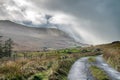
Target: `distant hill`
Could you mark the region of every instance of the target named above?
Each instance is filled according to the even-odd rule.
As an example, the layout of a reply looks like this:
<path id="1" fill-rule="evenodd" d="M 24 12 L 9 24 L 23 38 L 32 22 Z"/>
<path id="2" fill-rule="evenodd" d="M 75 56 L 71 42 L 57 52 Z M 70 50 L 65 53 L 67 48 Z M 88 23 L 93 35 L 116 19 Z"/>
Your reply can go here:
<path id="1" fill-rule="evenodd" d="M 96 47 L 101 49 L 103 54 L 104 59 L 108 62 L 106 63 L 108 63 L 113 67 L 120 72 L 120 41 L 114 41 L 114 42 L 106 44 L 96 46 Z"/>
<path id="2" fill-rule="evenodd" d="M 105 49 L 120 49 L 120 41 L 113 41 L 115 42 L 104 44 L 98 45 L 95 47 L 99 47 Z"/>
<path id="3" fill-rule="evenodd" d="M 38 51 L 43 49 L 44 47 L 54 49 L 58 49 L 72 47 L 76 45 L 79 46 L 84 46 L 84 44 L 79 43 L 75 42 L 73 38 L 72 38 L 64 32 L 60 30 L 53 28 L 38 28 L 28 27 L 18 24 L 14 23 L 10 21 L 0 21 L 0 35 L 5 37 L 6 38 L 12 38 L 15 44 L 14 45 L 14 50 L 19 51 L 24 50 L 22 51 L 26 50 L 31 51 L 38 50 Z"/>

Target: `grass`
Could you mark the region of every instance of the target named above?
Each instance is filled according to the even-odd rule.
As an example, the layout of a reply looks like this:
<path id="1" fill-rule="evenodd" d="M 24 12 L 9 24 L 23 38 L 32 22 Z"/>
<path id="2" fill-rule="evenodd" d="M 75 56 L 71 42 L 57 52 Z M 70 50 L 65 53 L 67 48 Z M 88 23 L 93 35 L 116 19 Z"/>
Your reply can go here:
<path id="1" fill-rule="evenodd" d="M 90 70 L 92 74 L 95 79 L 96 80 L 109 80 L 109 77 L 106 75 L 104 71 L 99 68 L 95 66 L 91 66 L 90 69 Z"/>
<path id="2" fill-rule="evenodd" d="M 0 59 L 0 64 L 1 62 L 0 69 L 0 80 L 29 80 L 27 79 L 32 80 L 67 80 L 67 76 L 71 67 L 71 66 L 75 61 L 81 57 L 88 56 L 93 56 L 98 55 L 98 52 L 93 52 L 94 49 L 89 49 L 88 47 L 86 51 L 84 47 L 84 51 L 83 53 L 82 51 L 83 49 L 81 48 L 77 49 L 73 48 L 75 49 L 59 50 L 58 50 L 43 52 L 18 52 L 13 54 L 11 58 L 6 58 Z"/>
<path id="3" fill-rule="evenodd" d="M 102 45 L 98 47 L 102 49 L 104 54 L 103 55 L 104 58 L 108 64 L 109 64 L 117 70 L 120 71 L 120 42 L 113 42 L 113 43 Z"/>
<path id="4" fill-rule="evenodd" d="M 89 63 L 93 63 L 96 62 L 96 61 L 95 57 L 90 57 L 88 60 Z"/>
<path id="5" fill-rule="evenodd" d="M 89 68 L 92 75 L 95 79 L 96 80 L 109 80 L 109 78 L 105 72 L 93 64 L 97 61 L 96 60 L 95 57 L 90 57 L 88 60 L 89 63 L 93 63 Z"/>
<path id="6" fill-rule="evenodd" d="M 94 57 L 92 57 L 98 55 L 103 54 L 103 56 L 108 63 L 112 66 L 119 71 L 120 71 L 120 43 L 111 43 L 111 44 L 96 46 L 87 47 L 81 48 L 74 48 L 66 49 L 56 50 L 41 52 L 35 51 L 37 52 L 14 52 L 11 57 L 12 58 L 4 58 L 0 59 L 0 80 L 29 80 L 27 79 L 32 80 L 67 80 L 67 76 L 71 67 L 72 64 L 78 59 L 82 57 L 91 56 L 88 60 L 90 63 L 94 63 L 96 61 Z M 109 80 L 104 72 L 100 69 L 94 66 L 91 66 L 90 68 L 92 72 L 92 73 L 97 80 Z"/>

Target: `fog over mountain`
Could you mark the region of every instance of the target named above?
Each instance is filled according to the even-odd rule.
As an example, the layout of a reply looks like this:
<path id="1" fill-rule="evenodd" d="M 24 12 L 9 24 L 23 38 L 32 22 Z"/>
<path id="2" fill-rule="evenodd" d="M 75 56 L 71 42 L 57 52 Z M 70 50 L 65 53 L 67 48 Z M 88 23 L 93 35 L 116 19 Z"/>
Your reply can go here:
<path id="1" fill-rule="evenodd" d="M 75 39 L 76 41 L 84 43 L 94 44 L 98 44 L 105 43 L 113 41 L 120 40 L 120 22 L 119 24 L 120 18 L 120 0 L 1 0 L 0 3 L 0 20 L 8 20 L 24 25 L 31 27 L 37 27 L 52 28 L 56 28 L 61 30 L 65 32 Z"/>
<path id="2" fill-rule="evenodd" d="M 64 32 L 60 30 L 53 28 L 40 28 L 28 27 L 13 23 L 14 22 L 6 21 L 0 21 L 0 36 L 4 36 L 3 39 L 13 38 L 11 39 L 14 41 L 14 45 L 13 49 L 16 51 L 26 51 L 26 50 L 30 51 L 34 51 L 38 50 L 36 51 L 43 50 L 44 48 L 53 49 L 57 49 L 68 48 L 78 46 L 85 46 L 85 44 L 78 43 L 72 38 L 67 34 Z"/>

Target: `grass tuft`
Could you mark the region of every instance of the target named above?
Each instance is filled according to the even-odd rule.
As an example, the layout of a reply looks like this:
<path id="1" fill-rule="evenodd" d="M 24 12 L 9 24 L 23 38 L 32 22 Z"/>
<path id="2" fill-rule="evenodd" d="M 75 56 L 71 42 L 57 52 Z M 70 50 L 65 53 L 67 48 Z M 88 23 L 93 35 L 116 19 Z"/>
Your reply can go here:
<path id="1" fill-rule="evenodd" d="M 95 66 L 91 66 L 90 69 L 91 72 L 93 76 L 96 80 L 111 80 L 109 78 L 104 71 L 99 68 Z"/>

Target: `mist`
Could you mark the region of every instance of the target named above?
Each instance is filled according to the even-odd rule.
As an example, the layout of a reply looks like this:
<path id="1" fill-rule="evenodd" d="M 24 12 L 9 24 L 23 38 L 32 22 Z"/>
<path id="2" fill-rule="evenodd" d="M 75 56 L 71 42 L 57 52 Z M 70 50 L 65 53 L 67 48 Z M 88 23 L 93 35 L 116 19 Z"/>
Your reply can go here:
<path id="1" fill-rule="evenodd" d="M 101 44 L 110 42 L 120 40 L 120 22 L 119 24 L 120 18 L 120 4 L 120 0 L 3 0 L 5 1 L 0 1 L 0 20 L 9 20 L 15 22 L 19 24 L 26 25 L 29 27 L 37 27 L 52 28 L 56 28 L 61 30 L 65 32 L 75 39 L 77 41 L 82 43 L 95 44 Z"/>

